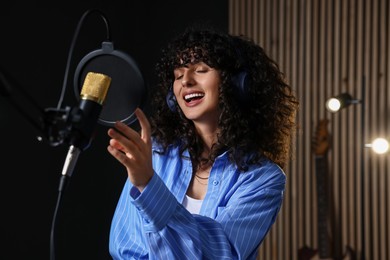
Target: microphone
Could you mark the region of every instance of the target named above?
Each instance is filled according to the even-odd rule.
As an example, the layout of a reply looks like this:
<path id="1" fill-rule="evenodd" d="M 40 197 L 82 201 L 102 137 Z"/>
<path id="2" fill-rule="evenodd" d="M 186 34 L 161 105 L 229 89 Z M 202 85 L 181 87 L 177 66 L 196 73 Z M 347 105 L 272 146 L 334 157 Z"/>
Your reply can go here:
<path id="1" fill-rule="evenodd" d="M 111 81 L 111 77 L 101 73 L 92 72 L 88 72 L 85 79 L 80 95 L 80 99 L 79 106 L 71 110 L 70 115 L 71 121 L 70 128 L 66 137 L 65 140 L 69 145 L 69 149 L 64 165 L 62 173 L 62 180 L 60 186 L 60 190 L 62 189 L 65 179 L 64 177 L 71 177 L 78 158 L 80 153 L 89 147 L 91 142 L 93 133 L 103 106 Z"/>
<path id="2" fill-rule="evenodd" d="M 99 49 L 93 50 L 83 57 L 77 66 L 74 76 L 74 91 L 76 98 L 78 98 L 84 77 L 90 71 L 92 71 L 108 75 L 115 79 L 111 84 L 110 91 L 107 96 L 106 101 L 97 122 L 102 125 L 106 126 L 113 127 L 116 121 L 120 121 L 128 125 L 134 123 L 137 119 L 134 112 L 139 107 L 143 108 L 146 104 L 148 92 L 147 86 L 142 73 L 137 63 L 131 56 L 124 52 L 114 48 L 114 43 L 110 41 L 104 41 Z"/>
<path id="3" fill-rule="evenodd" d="M 89 147 L 93 131 L 97 122 L 107 95 L 108 90 L 111 82 L 111 78 L 105 74 L 93 72 L 88 72 L 85 78 L 83 86 L 80 95 L 80 101 L 79 106 L 71 111 L 71 128 L 70 135 L 65 140 L 68 144 L 73 145 L 82 150 L 84 150 Z"/>

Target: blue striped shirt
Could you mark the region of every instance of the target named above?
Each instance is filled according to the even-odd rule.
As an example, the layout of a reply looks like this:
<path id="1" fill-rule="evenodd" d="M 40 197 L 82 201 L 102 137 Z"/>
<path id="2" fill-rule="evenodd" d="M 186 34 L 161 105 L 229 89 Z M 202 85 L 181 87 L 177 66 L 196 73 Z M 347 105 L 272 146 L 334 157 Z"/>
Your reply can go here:
<path id="1" fill-rule="evenodd" d="M 210 173 L 207 191 L 199 214 L 192 214 L 186 210 L 182 204 L 184 198 L 192 177 L 192 165 L 186 150 L 184 156 L 180 156 L 178 147 L 170 146 L 165 154 L 158 153 L 159 149 L 155 144 L 153 150 L 153 168 L 155 173 L 141 194 L 127 179 L 117 205 L 111 224 L 109 247 L 110 253 L 113 259 L 244 259 L 256 259 L 258 247 L 274 222 L 282 204 L 283 194 L 285 187 L 285 174 L 277 165 L 266 159 L 259 165 L 251 165 L 246 173 L 240 173 L 236 166 L 229 161 L 227 152 L 223 153 L 215 160 Z"/>

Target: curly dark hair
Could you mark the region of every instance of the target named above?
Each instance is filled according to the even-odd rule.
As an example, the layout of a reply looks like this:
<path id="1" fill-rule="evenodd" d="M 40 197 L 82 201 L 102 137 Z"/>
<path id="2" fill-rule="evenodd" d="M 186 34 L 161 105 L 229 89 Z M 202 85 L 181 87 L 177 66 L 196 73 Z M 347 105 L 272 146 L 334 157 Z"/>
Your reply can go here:
<path id="1" fill-rule="evenodd" d="M 156 67 L 159 82 L 156 89 L 153 93 L 152 106 L 154 110 L 151 117 L 152 135 L 165 149 L 171 144 L 180 145 L 181 153 L 187 148 L 195 166 L 203 162 L 201 156 L 204 146 L 202 140 L 197 134 L 193 122 L 185 118 L 178 104 L 175 112 L 168 107 L 165 97 L 172 88 L 174 77 L 173 70 L 184 65 L 202 62 L 220 71 L 221 81 L 219 88 L 219 95 L 221 115 L 218 122 L 220 130 L 217 141 L 213 146 L 208 161 L 214 161 L 216 157 L 224 151 L 228 151 L 230 160 L 236 164 L 244 172 L 248 165 L 260 162 L 265 156 L 284 168 L 290 156 L 291 137 L 295 129 L 295 117 L 298 103 L 291 88 L 286 82 L 283 74 L 279 69 L 277 63 L 268 57 L 263 49 L 251 40 L 242 35 L 236 36 L 210 29 L 204 29 L 188 28 L 183 34 L 173 40 L 162 52 L 162 56 Z M 246 80 L 244 87 L 237 83 L 237 74 L 240 80 L 244 80 L 242 72 Z"/>

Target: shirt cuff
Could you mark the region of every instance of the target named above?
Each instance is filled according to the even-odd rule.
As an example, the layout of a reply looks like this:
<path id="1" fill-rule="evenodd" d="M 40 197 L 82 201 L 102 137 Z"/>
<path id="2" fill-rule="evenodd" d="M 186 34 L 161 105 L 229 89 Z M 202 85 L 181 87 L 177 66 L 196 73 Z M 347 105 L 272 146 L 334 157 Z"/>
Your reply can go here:
<path id="1" fill-rule="evenodd" d="M 146 232 L 156 232 L 160 230 L 165 227 L 167 223 L 175 211 L 178 204 L 176 199 L 166 186 L 159 176 L 155 173 L 147 185 L 141 193 L 137 188 L 133 187 L 131 188 L 130 193 L 133 199 L 132 202 L 138 210 L 144 220 L 144 227 Z"/>

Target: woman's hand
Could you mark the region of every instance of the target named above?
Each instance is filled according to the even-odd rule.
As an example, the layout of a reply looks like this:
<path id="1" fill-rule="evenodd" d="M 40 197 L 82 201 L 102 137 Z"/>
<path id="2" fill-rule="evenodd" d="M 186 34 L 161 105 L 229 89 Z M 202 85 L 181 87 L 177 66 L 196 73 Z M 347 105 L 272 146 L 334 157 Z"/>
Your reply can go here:
<path id="1" fill-rule="evenodd" d="M 121 122 L 115 122 L 115 128 L 108 129 L 108 135 L 113 139 L 110 139 L 107 149 L 111 155 L 117 159 L 122 164 L 126 167 L 129 179 L 133 184 L 136 187 L 141 191 L 143 190 L 153 176 L 152 157 L 151 130 L 150 124 L 147 118 L 141 109 L 137 108 L 135 112 L 141 127 L 140 134 L 128 126 Z"/>

